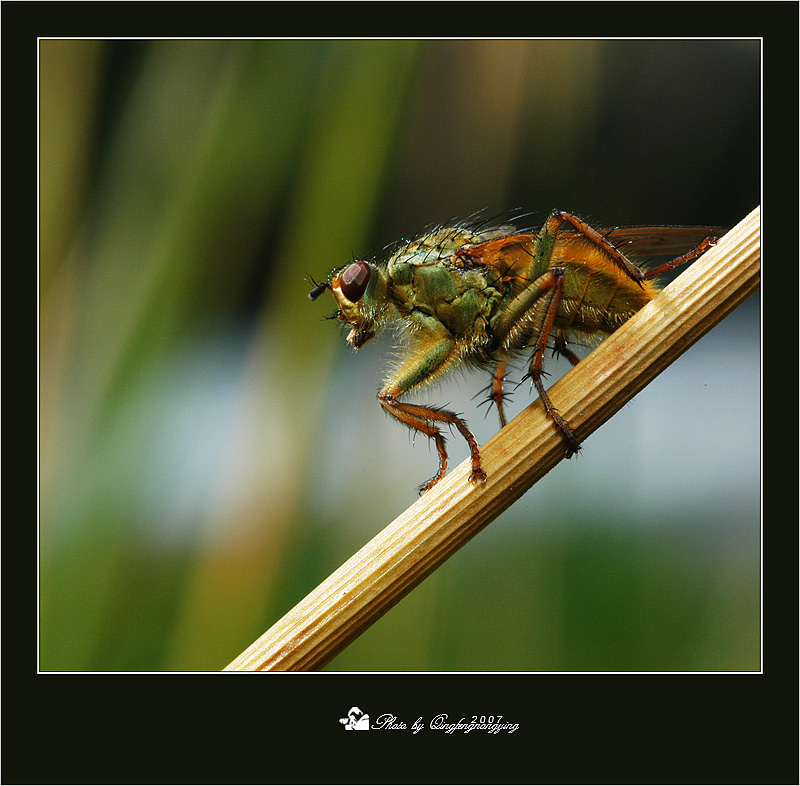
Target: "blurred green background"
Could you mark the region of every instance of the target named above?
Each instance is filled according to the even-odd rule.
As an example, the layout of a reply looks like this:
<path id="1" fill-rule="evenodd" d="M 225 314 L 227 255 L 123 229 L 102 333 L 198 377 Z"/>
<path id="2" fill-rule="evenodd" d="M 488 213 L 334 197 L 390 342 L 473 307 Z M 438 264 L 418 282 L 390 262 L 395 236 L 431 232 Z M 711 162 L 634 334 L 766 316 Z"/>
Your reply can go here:
<path id="1" fill-rule="evenodd" d="M 436 223 L 473 214 L 530 211 L 535 226 L 556 206 L 603 226 L 644 223 L 733 225 L 760 202 L 760 53 L 758 41 L 191 40 L 40 42 L 40 669 L 44 670 L 216 670 L 223 667 L 414 500 L 415 488 L 436 469 L 435 451 L 384 415 L 375 398 L 390 343 L 375 341 L 356 355 L 348 350 L 335 324 L 323 321 L 333 301 L 308 302 L 309 279 Z M 589 440 L 578 459 L 563 463 L 328 665 L 327 671 L 483 670 L 755 670 L 760 666 L 760 309 L 756 296 L 710 333 Z M 426 392 L 423 399 L 461 409 L 482 442 L 497 429 L 471 399 L 487 380 L 465 374 Z M 523 387 L 514 398 L 512 415 L 534 400 Z M 452 439 L 452 466 L 466 458 L 464 441 Z"/>

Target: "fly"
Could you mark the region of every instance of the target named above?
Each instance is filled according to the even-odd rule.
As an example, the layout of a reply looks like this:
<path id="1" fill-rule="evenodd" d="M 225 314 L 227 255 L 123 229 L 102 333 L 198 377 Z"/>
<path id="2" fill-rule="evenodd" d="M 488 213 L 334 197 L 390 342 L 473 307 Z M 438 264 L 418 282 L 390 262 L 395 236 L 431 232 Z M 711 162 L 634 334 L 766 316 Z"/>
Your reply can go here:
<path id="1" fill-rule="evenodd" d="M 498 411 L 501 428 L 507 423 L 504 410 L 506 369 L 519 355 L 528 354 L 526 378 L 530 378 L 555 428 L 561 433 L 567 458 L 581 449 L 578 439 L 550 401 L 542 380 L 545 352 L 549 345 L 575 365 L 580 359 L 569 346 L 578 342 L 597 342 L 613 332 L 651 300 L 659 288 L 655 278 L 703 254 L 725 230 L 706 227 L 631 227 L 597 231 L 571 213 L 552 211 L 539 231 L 519 231 L 508 225 L 489 228 L 462 226 L 439 227 L 400 247 L 385 262 L 355 261 L 331 272 L 326 282 L 312 282 L 311 301 L 330 289 L 338 307 L 334 316 L 350 327 L 347 341 L 358 350 L 386 326 L 398 329 L 404 343 L 401 359 L 388 375 L 377 397 L 382 408 L 403 424 L 428 436 L 437 444 L 439 471 L 419 489 L 424 494 L 446 474 L 448 460 L 441 424 L 456 428 L 467 442 L 471 457 L 470 483 L 484 482 L 479 445 L 462 417 L 446 409 L 402 401 L 404 395 L 438 380 L 460 366 L 490 372 L 489 399 Z M 691 249 L 654 268 L 642 269 L 630 260 L 636 256 L 677 255 L 686 248 Z"/>

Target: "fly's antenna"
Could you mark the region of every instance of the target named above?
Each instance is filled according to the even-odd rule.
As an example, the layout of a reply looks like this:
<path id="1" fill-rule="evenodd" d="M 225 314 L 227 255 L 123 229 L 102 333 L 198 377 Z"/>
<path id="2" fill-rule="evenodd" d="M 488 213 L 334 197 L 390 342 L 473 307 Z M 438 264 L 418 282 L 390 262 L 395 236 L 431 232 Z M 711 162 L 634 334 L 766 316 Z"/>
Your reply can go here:
<path id="1" fill-rule="evenodd" d="M 308 277 L 313 286 L 308 295 L 310 301 L 314 301 L 320 297 L 324 291 L 331 288 L 330 282 L 316 282 L 312 276 Z"/>

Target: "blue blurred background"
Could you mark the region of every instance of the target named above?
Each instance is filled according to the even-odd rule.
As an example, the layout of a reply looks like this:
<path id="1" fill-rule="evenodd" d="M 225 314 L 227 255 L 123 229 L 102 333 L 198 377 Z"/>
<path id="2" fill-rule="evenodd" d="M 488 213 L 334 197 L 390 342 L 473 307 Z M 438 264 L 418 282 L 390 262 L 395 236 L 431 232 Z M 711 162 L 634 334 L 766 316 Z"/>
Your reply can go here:
<path id="1" fill-rule="evenodd" d="M 368 257 L 438 221 L 524 210 L 534 226 L 557 206 L 599 224 L 735 224 L 760 202 L 760 52 L 758 40 L 405 41 L 398 40 L 136 41 L 45 40 L 40 42 L 40 669 L 45 670 L 216 670 L 223 667 L 414 500 L 415 488 L 435 471 L 436 452 L 383 414 L 375 398 L 391 344 L 375 341 L 355 355 L 325 316 L 333 302 L 308 303 L 308 281 L 355 257 Z M 326 667 L 330 671 L 483 670 L 755 670 L 760 666 L 760 305 L 755 296 L 705 337 L 586 442 L 580 457 L 559 466 Z M 471 399 L 487 380 L 466 373 L 425 392 L 423 399 L 463 411 L 481 442 L 498 428 Z M 513 401 L 512 416 L 534 399 L 521 387 Z M 452 439 L 452 466 L 467 457 L 463 440 Z M 552 379 L 566 368 L 551 362 Z"/>

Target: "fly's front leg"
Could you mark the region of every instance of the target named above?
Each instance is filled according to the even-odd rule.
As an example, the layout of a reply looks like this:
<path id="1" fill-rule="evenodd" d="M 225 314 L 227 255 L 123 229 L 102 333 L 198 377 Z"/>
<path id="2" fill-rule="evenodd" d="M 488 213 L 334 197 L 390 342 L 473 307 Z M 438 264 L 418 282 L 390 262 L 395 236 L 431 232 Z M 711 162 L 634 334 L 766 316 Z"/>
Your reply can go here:
<path id="1" fill-rule="evenodd" d="M 420 431 L 434 440 L 439 457 L 439 469 L 435 476 L 421 487 L 420 494 L 425 493 L 446 474 L 448 458 L 445 446 L 445 439 L 436 423 L 447 423 L 455 426 L 469 444 L 472 463 L 470 482 L 477 483 L 487 479 L 481 467 L 479 448 L 477 442 L 464 421 L 454 413 L 446 410 L 399 401 L 400 396 L 437 375 L 453 362 L 455 345 L 451 338 L 440 338 L 415 351 L 409 358 L 386 383 L 378 395 L 381 406 L 390 414 L 413 430 Z"/>
<path id="2" fill-rule="evenodd" d="M 397 401 L 394 394 L 383 390 L 379 394 L 379 401 L 387 412 L 412 429 L 424 433 L 435 441 L 439 457 L 439 469 L 435 476 L 419 488 L 420 495 L 424 494 L 444 476 L 447 470 L 448 458 L 445 446 L 445 440 L 441 432 L 430 420 L 419 416 L 409 409 L 410 405 Z"/>
<path id="3" fill-rule="evenodd" d="M 424 494 L 438 482 L 446 474 L 448 459 L 445 447 L 445 439 L 434 422 L 450 423 L 456 427 L 468 443 L 471 452 L 472 468 L 469 480 L 474 484 L 485 481 L 487 477 L 481 466 L 479 447 L 476 440 L 466 425 L 465 421 L 452 412 L 438 408 L 397 401 L 396 395 L 382 391 L 379 395 L 380 403 L 388 412 L 411 428 L 422 432 L 434 439 L 439 454 L 440 464 L 437 474 L 420 488 L 420 494 Z"/>

